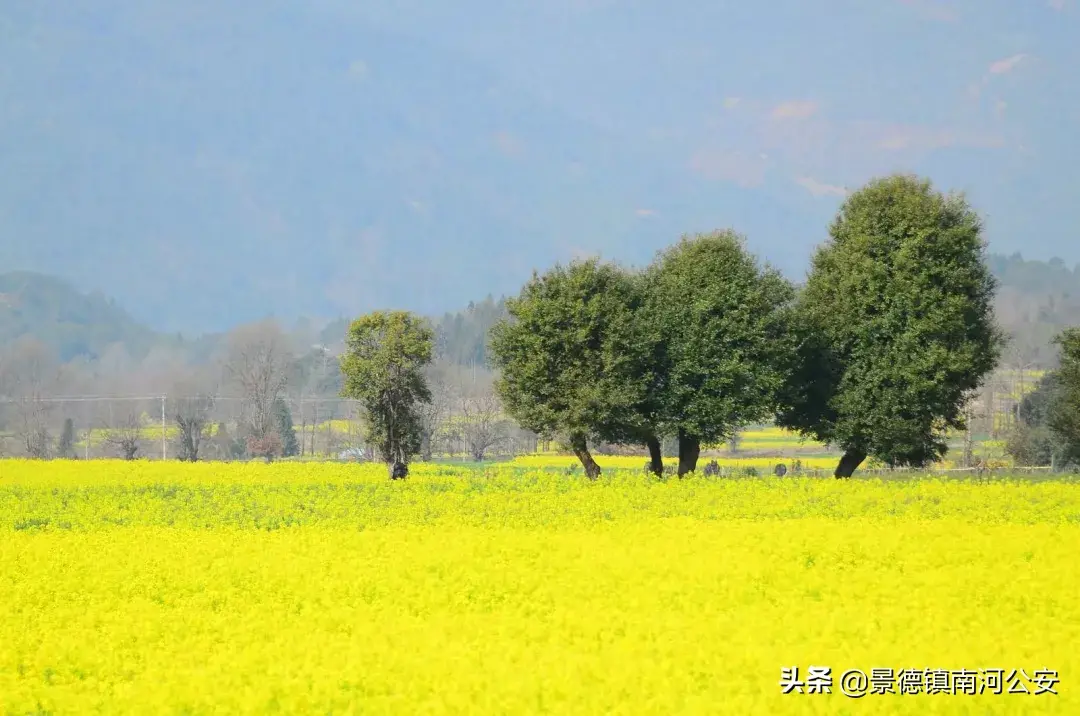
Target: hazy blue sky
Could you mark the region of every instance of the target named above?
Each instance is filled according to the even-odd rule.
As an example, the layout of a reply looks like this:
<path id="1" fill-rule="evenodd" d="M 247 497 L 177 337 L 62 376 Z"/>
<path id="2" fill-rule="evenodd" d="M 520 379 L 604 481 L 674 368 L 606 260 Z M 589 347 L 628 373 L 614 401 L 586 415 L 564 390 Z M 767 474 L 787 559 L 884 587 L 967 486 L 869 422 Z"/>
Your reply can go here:
<path id="1" fill-rule="evenodd" d="M 879 173 L 916 170 L 943 188 L 963 189 L 984 215 L 992 251 L 1080 262 L 1080 89 L 1080 8 L 1075 0 L 777 0 L 768 3 L 593 0 L 521 0 L 244 2 L 101 0 L 57 4 L 4 0 L 0 22 L 0 267 L 45 270 L 105 291 L 160 328 L 210 329 L 267 313 L 334 315 L 394 305 L 428 312 L 452 309 L 485 293 L 515 292 L 531 269 L 590 252 L 639 264 L 683 232 L 731 226 L 747 234 L 752 249 L 798 279 L 845 192 Z"/>
<path id="2" fill-rule="evenodd" d="M 782 192 L 793 186 L 827 200 L 879 173 L 908 168 L 924 171 L 943 185 L 967 190 L 992 218 L 989 228 L 1002 249 L 1024 249 L 1042 256 L 1061 251 L 1079 259 L 1076 215 L 1080 117 L 1080 10 L 1070 0 L 846 0 L 747 2 L 639 2 L 556 0 L 543 3 L 455 3 L 456 10 L 421 10 L 430 3 L 374 3 L 358 15 L 442 43 L 490 65 L 518 86 L 573 115 L 662 155 L 682 161 L 687 170 L 714 181 Z"/>

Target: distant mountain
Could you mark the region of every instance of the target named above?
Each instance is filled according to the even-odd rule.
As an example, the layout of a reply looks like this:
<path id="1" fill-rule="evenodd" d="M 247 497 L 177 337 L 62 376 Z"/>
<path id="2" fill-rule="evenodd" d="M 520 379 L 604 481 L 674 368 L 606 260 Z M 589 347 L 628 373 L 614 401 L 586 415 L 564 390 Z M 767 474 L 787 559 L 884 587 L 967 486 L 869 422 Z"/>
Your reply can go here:
<path id="1" fill-rule="evenodd" d="M 465 309 L 454 312 L 447 312 L 431 319 L 435 334 L 436 355 L 439 359 L 462 366 L 485 366 L 488 361 L 487 345 L 489 332 L 497 322 L 508 315 L 505 296 L 497 299 L 490 295 L 478 302 L 470 301 Z M 327 324 L 319 334 L 319 342 L 336 352 L 342 349 L 349 323 L 348 319 L 340 318 Z"/>
<path id="2" fill-rule="evenodd" d="M 123 343 L 129 355 L 137 358 L 156 345 L 181 350 L 187 361 L 198 362 L 208 360 L 220 343 L 221 334 L 207 333 L 194 338 L 156 331 L 136 320 L 112 298 L 98 293 L 82 293 L 60 278 L 28 272 L 0 273 L 0 346 L 25 335 L 35 336 L 54 349 L 63 361 L 82 356 L 95 359 L 112 343 Z M 1069 269 L 1061 260 L 1030 261 L 1017 254 L 1011 256 L 991 255 L 988 262 L 999 283 L 995 308 L 1001 325 L 1014 337 L 1003 361 L 1050 366 L 1056 354 L 1050 340 L 1064 327 L 1080 325 L 1080 266 Z M 487 339 L 491 326 L 506 315 L 505 297 L 496 299 L 490 294 L 480 301 L 470 301 L 463 310 L 429 313 L 435 329 L 439 356 L 455 364 L 483 366 L 487 361 Z M 342 348 L 349 320 L 343 317 L 327 323 L 319 330 L 298 331 L 304 342 L 321 343 L 336 352 Z"/>
<path id="3" fill-rule="evenodd" d="M 1061 259 L 1053 259 L 1048 262 L 1025 260 L 1019 253 L 1008 256 L 995 255 L 990 257 L 990 266 L 999 283 L 995 306 L 998 319 L 1006 330 L 1012 334 L 1013 340 L 1004 357 L 1005 362 L 1013 365 L 1036 364 L 1044 367 L 1052 364 L 1058 351 L 1051 345 L 1052 338 L 1065 327 L 1080 326 L 1080 264 L 1070 269 Z"/>
<path id="4" fill-rule="evenodd" d="M 100 356 L 112 343 L 123 343 L 132 355 L 143 354 L 158 339 L 154 331 L 136 321 L 112 299 L 98 292 L 87 294 L 79 292 L 66 282 L 57 278 L 28 272 L 0 273 L 0 345 L 6 345 L 21 337 L 29 335 L 41 340 L 64 362 L 83 355 L 92 359 Z"/>
<path id="5" fill-rule="evenodd" d="M 0 27 L 0 265 L 56 274 L 84 289 L 106 288 L 139 319 L 166 331 L 217 331 L 271 314 L 282 317 L 351 315 L 392 305 L 434 315 L 486 292 L 513 293 L 534 268 L 587 251 L 640 263 L 685 231 L 718 229 L 733 222 L 753 239 L 753 248 L 791 272 L 801 270 L 814 235 L 822 232 L 831 208 L 796 187 L 786 199 L 766 189 L 704 178 L 688 169 L 689 154 L 660 152 L 614 130 L 568 113 L 500 76 L 497 68 L 423 38 L 394 33 L 350 13 L 280 2 L 147 4 L 133 0 L 103 0 L 78 11 L 45 3 L 17 3 L 4 9 Z"/>

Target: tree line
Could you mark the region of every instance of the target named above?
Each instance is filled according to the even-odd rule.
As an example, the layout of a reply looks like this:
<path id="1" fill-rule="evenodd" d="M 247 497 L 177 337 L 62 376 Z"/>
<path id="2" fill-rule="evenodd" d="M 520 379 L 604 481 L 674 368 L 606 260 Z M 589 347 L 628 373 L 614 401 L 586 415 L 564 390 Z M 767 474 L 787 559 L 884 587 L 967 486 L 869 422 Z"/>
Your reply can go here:
<path id="1" fill-rule="evenodd" d="M 545 437 L 558 437 L 577 456 L 590 479 L 601 474 L 589 446 L 599 441 L 639 445 L 649 451 L 651 472 L 662 475 L 661 439 L 677 439 L 679 476 L 695 471 L 702 446 L 730 438 L 740 427 L 767 419 L 843 451 L 834 475 L 847 478 L 870 456 L 890 466 L 925 466 L 946 454 L 948 432 L 965 428 L 964 406 L 1000 358 L 1006 339 L 993 317 L 994 280 L 987 265 L 982 221 L 961 194 L 937 192 L 929 181 L 907 174 L 873 180 L 845 200 L 815 255 L 805 283 L 798 287 L 748 253 L 743 237 L 730 230 L 684 237 L 640 271 L 597 259 L 580 260 L 533 275 L 517 296 L 507 301 L 508 318 L 492 328 L 489 350 L 498 375 L 496 388 L 506 411 L 523 427 Z M 350 324 L 343 366 L 344 395 L 362 400 L 374 440 L 393 477 L 405 477 L 410 455 L 416 453 L 420 406 L 430 400 L 422 369 L 431 358 L 433 335 L 430 324 L 404 311 L 368 315 Z"/>
<path id="2" fill-rule="evenodd" d="M 0 456 L 19 455 L 35 459 L 101 457 L 131 459 L 165 457 L 191 461 L 328 457 L 369 460 L 375 456 L 355 400 L 340 397 L 344 379 L 338 353 L 321 344 L 313 331 L 288 331 L 273 319 L 240 326 L 224 336 L 206 361 L 193 361 L 180 351 L 155 350 L 139 361 L 118 346 L 109 348 L 101 361 L 60 363 L 55 352 L 42 341 L 28 335 L 0 348 Z M 535 437 L 520 429 L 501 409 L 487 370 L 457 366 L 439 354 L 423 371 L 432 399 L 421 407 L 421 458 L 430 460 L 439 455 L 465 455 L 474 460 L 536 449 Z"/>
<path id="3" fill-rule="evenodd" d="M 1076 336 L 1066 331 L 1056 341 L 1062 364 L 1020 402 L 1013 385 L 985 379 L 1003 354 L 1023 396 L 1026 372 L 1036 365 L 994 324 L 995 283 L 987 266 L 981 221 L 961 195 L 943 194 L 918 177 L 893 176 L 871 182 L 843 203 L 803 285 L 794 285 L 748 252 L 743 238 L 730 230 L 685 237 L 639 269 L 597 259 L 577 261 L 533 275 L 515 298 L 487 300 L 431 321 L 403 312 L 375 313 L 355 321 L 288 333 L 272 320 L 240 327 L 215 342 L 205 362 L 192 362 L 175 350 L 154 349 L 138 364 L 114 344 L 97 361 L 60 364 L 44 344 L 26 337 L 0 351 L 0 454 L 12 438 L 28 457 L 74 457 L 75 426 L 101 428 L 107 444 L 119 457 L 136 457 L 146 441 L 138 413 L 158 413 L 157 397 L 123 411 L 58 415 L 50 396 L 100 390 L 169 395 L 170 456 L 187 460 L 267 458 L 312 454 L 337 455 L 329 430 L 317 435 L 316 426 L 344 418 L 357 429 L 344 446 L 386 461 L 391 475 L 406 475 L 410 459 L 458 450 L 480 461 L 495 451 L 535 449 L 537 440 L 558 440 L 578 457 L 590 478 L 600 473 L 592 454 L 616 446 L 647 451 L 651 471 L 662 474 L 662 457 L 677 454 L 679 475 L 694 471 L 703 446 L 734 441 L 743 425 L 771 421 L 844 451 L 836 475 L 849 476 L 868 456 L 890 466 L 924 465 L 944 455 L 948 433 L 971 425 L 976 387 L 993 431 L 995 406 L 1007 397 L 1009 450 L 1021 465 L 1076 462 L 1075 399 L 1067 389 Z M 1015 271 L 1031 268 L 1017 259 Z"/>

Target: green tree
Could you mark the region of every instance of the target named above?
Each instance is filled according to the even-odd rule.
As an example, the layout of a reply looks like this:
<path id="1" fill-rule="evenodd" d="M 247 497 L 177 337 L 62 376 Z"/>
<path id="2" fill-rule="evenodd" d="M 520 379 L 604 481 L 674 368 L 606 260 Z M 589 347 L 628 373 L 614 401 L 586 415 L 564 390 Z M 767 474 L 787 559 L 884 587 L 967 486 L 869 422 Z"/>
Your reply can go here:
<path id="1" fill-rule="evenodd" d="M 587 476 L 595 480 L 601 472 L 588 447 L 589 440 L 618 441 L 639 441 L 645 432 L 640 416 L 649 377 L 636 367 L 642 353 L 635 346 L 634 314 L 642 297 L 632 275 L 616 266 L 591 259 L 555 267 L 542 275 L 534 273 L 518 297 L 507 300 L 508 318 L 493 326 L 488 352 L 500 373 L 495 386 L 505 409 L 521 426 L 548 440 L 560 435 L 581 462 Z"/>
<path id="2" fill-rule="evenodd" d="M 729 230 L 687 237 L 660 254 L 646 272 L 645 303 L 638 325 L 643 327 L 638 349 L 647 354 L 643 364 L 652 366 L 648 403 L 657 413 L 652 422 L 678 438 L 679 476 L 695 470 L 702 443 L 729 440 L 741 426 L 768 418 L 775 412 L 777 394 L 783 383 L 793 345 L 787 325 L 794 289 L 774 268 L 759 266 L 755 258 L 746 251 L 743 238 Z"/>
<path id="3" fill-rule="evenodd" d="M 61 434 L 58 442 L 57 453 L 58 457 L 65 459 L 76 459 L 77 457 L 74 447 L 75 435 L 73 419 L 69 417 L 64 420 Z"/>
<path id="4" fill-rule="evenodd" d="M 1073 463 L 1080 463 L 1080 328 L 1071 328 L 1062 332 L 1055 340 L 1060 352 L 1060 366 L 1056 372 L 1057 389 L 1047 411 L 1047 423 L 1062 447 L 1065 461 Z"/>
<path id="5" fill-rule="evenodd" d="M 1015 464 L 1021 466 L 1036 466 L 1055 465 L 1061 452 L 1061 447 L 1053 432 L 1046 426 L 1031 426 L 1020 422 L 1009 432 L 1006 439 L 1005 450 L 1013 459 Z"/>
<path id="6" fill-rule="evenodd" d="M 299 454 L 299 445 L 293 423 L 291 412 L 288 405 L 282 397 L 276 399 L 274 408 L 277 427 L 281 443 L 281 456 L 286 457 L 291 457 Z"/>
<path id="7" fill-rule="evenodd" d="M 1036 383 L 1034 389 L 1024 395 L 1020 402 L 1019 411 L 1020 420 L 1027 425 L 1043 427 L 1047 425 L 1052 407 L 1059 393 L 1060 380 L 1056 371 L 1047 371 Z"/>
<path id="8" fill-rule="evenodd" d="M 201 449 L 209 433 L 211 413 L 215 400 L 210 394 L 192 397 L 182 397 L 173 401 L 173 418 L 178 430 L 177 443 L 177 458 L 181 461 L 196 462 L 199 458 Z M 226 434 L 222 433 L 220 439 L 226 439 Z"/>
<path id="9" fill-rule="evenodd" d="M 346 337 L 346 351 L 341 360 L 341 369 L 344 376 L 343 397 L 357 399 L 365 413 L 368 437 L 388 467 L 391 479 L 407 477 L 410 457 L 419 451 L 423 426 L 418 404 L 430 402 L 431 398 L 423 368 L 431 362 L 433 351 L 433 331 L 425 320 L 408 312 L 393 311 L 372 313 L 352 321 Z"/>
<path id="10" fill-rule="evenodd" d="M 1049 416 L 1059 393 L 1058 377 L 1055 371 L 1050 371 L 1040 378 L 1034 389 L 1022 398 L 1019 408 L 1019 423 L 1009 431 L 1006 442 L 1006 450 L 1016 464 L 1030 466 L 1054 465 L 1063 457 L 1062 443 L 1048 425 Z"/>
<path id="11" fill-rule="evenodd" d="M 912 176 L 896 175 L 873 181 L 846 199 L 830 228 L 830 238 L 815 254 L 793 326 L 799 338 L 796 363 L 790 367 L 778 422 L 803 434 L 845 450 L 834 475 L 848 478 L 869 455 L 891 466 L 923 466 L 945 455 L 947 430 L 965 428 L 962 410 L 965 399 L 997 364 L 1004 340 L 993 320 L 992 305 L 995 283 L 987 267 L 981 221 L 961 194 L 942 195 L 929 182 Z"/>
<path id="12" fill-rule="evenodd" d="M 505 298 L 495 299 L 489 294 L 482 302 L 470 302 L 466 310 L 447 314 L 435 321 L 436 353 L 440 358 L 454 364 L 472 366 L 484 366 L 488 364 L 487 341 L 491 327 L 499 321 L 507 317 L 505 302 Z"/>
<path id="13" fill-rule="evenodd" d="M 236 436 L 230 435 L 226 422 L 219 422 L 213 440 L 218 458 L 224 460 L 244 460 L 248 455 L 246 439 L 238 432 Z"/>

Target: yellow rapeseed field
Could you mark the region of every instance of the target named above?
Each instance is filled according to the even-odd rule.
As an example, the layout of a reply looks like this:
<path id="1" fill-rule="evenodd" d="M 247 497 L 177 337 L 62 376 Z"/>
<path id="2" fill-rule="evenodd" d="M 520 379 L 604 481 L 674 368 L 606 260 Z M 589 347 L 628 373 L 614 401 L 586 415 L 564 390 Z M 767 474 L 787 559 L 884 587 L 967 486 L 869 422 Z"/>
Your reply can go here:
<path id="1" fill-rule="evenodd" d="M 382 466 L 326 464 L 216 464 L 0 461 L 0 714 L 442 714 L 1080 714 L 1080 484 L 1067 481 L 836 480 L 803 478 L 651 479 L 634 470 L 610 470 L 595 483 L 574 475 L 510 466 L 472 470 L 416 465 L 409 481 L 390 483 Z M 989 669 L 1017 670 L 1026 689 L 1052 688 L 1056 694 L 927 694 L 844 696 L 838 678 L 847 669 L 891 668 L 919 678 L 921 692 L 941 678 L 985 683 Z M 832 694 L 781 693 L 781 668 L 797 666 L 804 682 L 810 666 L 832 667 Z"/>
<path id="2" fill-rule="evenodd" d="M 704 457 L 699 460 L 699 470 L 707 463 L 715 459 L 719 466 L 729 468 L 754 468 L 760 472 L 772 472 L 776 465 L 784 464 L 790 471 L 797 460 L 802 468 L 816 470 L 835 468 L 840 458 L 829 456 L 783 457 L 740 456 L 736 457 L 721 456 L 717 457 Z M 507 463 L 515 468 L 569 468 L 581 465 L 578 459 L 572 455 L 550 453 L 546 454 L 537 453 L 517 456 Z M 604 469 L 618 469 L 643 470 L 647 458 L 638 456 L 594 455 L 596 462 Z M 674 458 L 667 458 L 664 466 L 676 467 L 679 461 Z"/>

